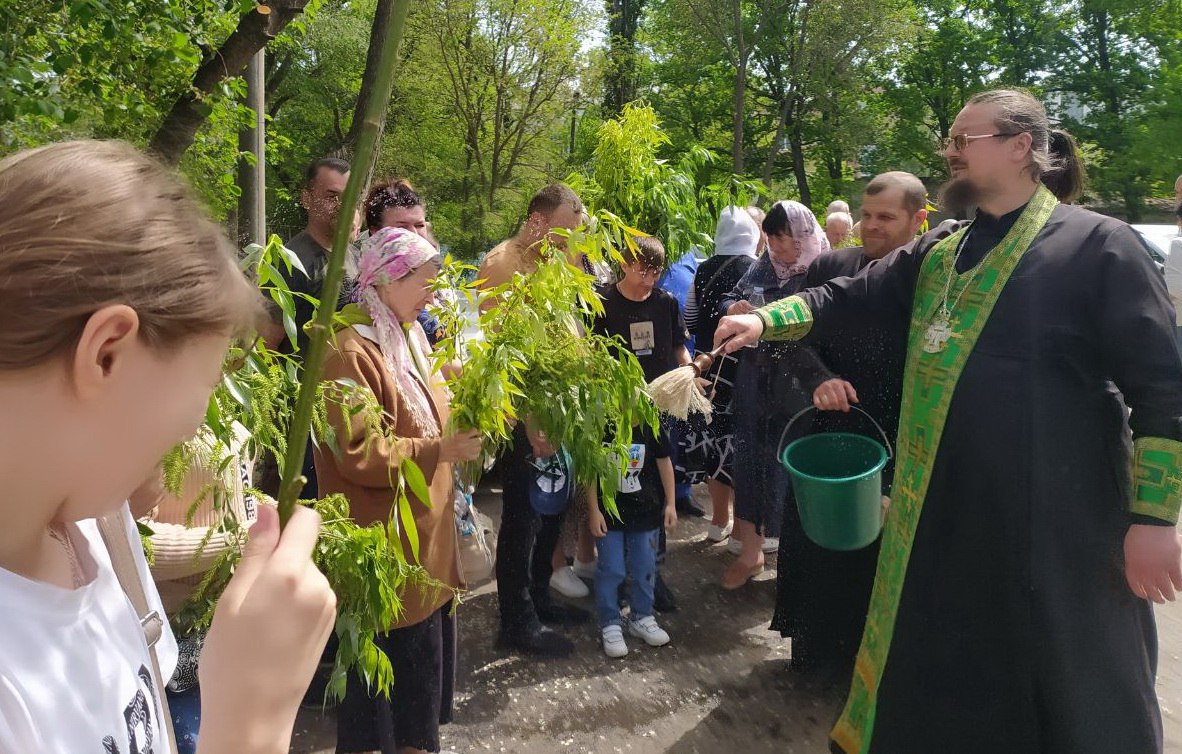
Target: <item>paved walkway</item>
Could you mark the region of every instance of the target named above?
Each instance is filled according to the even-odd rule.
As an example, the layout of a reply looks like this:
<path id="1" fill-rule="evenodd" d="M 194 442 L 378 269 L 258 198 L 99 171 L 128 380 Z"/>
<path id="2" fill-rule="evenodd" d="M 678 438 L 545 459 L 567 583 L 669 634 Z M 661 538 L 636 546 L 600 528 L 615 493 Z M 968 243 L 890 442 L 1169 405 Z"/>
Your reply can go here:
<path id="1" fill-rule="evenodd" d="M 628 658 L 609 661 L 597 646 L 597 633 L 591 625 L 565 632 L 578 644 L 576 654 L 568 660 L 541 663 L 495 652 L 496 598 L 489 584 L 477 590 L 461 609 L 461 648 L 455 723 L 444 728 L 443 747 L 462 754 L 480 752 L 610 754 L 625 752 L 640 754 L 815 754 L 825 751 L 826 734 L 843 700 L 845 679 L 809 678 L 788 670 L 789 643 L 767 629 L 776 590 L 773 570 L 735 593 L 725 593 L 716 585 L 730 558 L 722 547 L 704 542 L 705 523 L 685 518 L 671 535 L 666 576 L 682 605 L 681 612 L 660 619 L 673 638 L 670 645 L 654 650 L 633 639 Z M 1157 610 L 1161 647 L 1158 689 L 1165 721 L 1166 751 L 1182 753 L 1182 604 L 1176 603 Z M 297 724 L 296 754 L 330 754 L 336 733 L 331 713 L 304 710 Z M 495 518 L 499 511 L 499 495 L 484 495 L 477 504 Z"/>

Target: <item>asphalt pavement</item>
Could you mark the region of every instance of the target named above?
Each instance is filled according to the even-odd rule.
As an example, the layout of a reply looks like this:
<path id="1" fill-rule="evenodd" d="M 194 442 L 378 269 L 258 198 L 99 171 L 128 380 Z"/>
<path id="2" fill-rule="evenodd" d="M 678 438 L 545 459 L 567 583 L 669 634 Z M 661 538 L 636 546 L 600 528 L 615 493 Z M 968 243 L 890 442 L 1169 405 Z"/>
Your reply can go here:
<path id="1" fill-rule="evenodd" d="M 839 712 L 848 679 L 805 676 L 789 669 L 791 642 L 768 630 L 775 594 L 775 556 L 769 556 L 766 573 L 736 592 L 724 592 L 717 584 L 732 558 L 722 546 L 705 542 L 706 521 L 684 517 L 669 537 L 669 556 L 663 573 L 681 603 L 680 612 L 659 619 L 673 639 L 668 646 L 653 649 L 632 638 L 629 656 L 614 661 L 602 655 L 594 625 L 562 629 L 576 644 L 576 653 L 567 660 L 537 661 L 493 649 L 497 622 L 495 589 L 489 583 L 475 589 L 460 608 L 460 658 L 455 722 L 443 728 L 443 748 L 461 754 L 480 752 L 611 754 L 819 754 L 826 751 L 827 731 Z M 1157 608 L 1160 643 L 1158 691 L 1163 714 L 1167 752 L 1182 752 L 1182 603 Z M 297 754 L 331 754 L 335 738 L 335 722 L 330 710 L 302 709 L 292 750 Z M 481 510 L 498 519 L 500 496 L 491 488 L 476 499 Z M 590 597 L 580 604 L 592 609 Z"/>

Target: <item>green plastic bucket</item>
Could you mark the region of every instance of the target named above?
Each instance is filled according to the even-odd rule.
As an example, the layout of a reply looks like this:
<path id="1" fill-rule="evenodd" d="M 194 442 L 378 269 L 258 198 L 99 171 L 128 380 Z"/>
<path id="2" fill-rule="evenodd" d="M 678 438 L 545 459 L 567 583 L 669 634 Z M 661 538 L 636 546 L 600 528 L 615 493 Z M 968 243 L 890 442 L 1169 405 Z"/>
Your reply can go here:
<path id="1" fill-rule="evenodd" d="M 780 460 L 789 471 L 802 524 L 807 537 L 818 545 L 831 550 L 848 551 L 860 549 L 872 543 L 880 533 L 883 522 L 881 475 L 889 457 L 887 449 L 873 439 L 854 433 L 834 432 L 811 435 L 793 441 L 781 453 Z M 850 406 L 867 416 L 883 436 L 886 447 L 890 445 L 882 428 L 863 409 Z M 784 431 L 784 437 L 797 418 L 814 409 L 809 406 L 790 420 Z"/>

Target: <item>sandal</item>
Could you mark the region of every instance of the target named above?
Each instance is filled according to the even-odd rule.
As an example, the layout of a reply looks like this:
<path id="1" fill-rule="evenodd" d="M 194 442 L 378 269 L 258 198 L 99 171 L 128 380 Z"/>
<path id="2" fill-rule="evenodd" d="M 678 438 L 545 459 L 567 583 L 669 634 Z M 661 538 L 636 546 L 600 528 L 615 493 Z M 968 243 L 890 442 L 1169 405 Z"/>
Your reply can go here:
<path id="1" fill-rule="evenodd" d="M 729 590 L 736 590 L 740 588 L 752 578 L 761 574 L 764 570 L 764 562 L 761 560 L 756 566 L 748 566 L 738 561 L 732 564 L 724 573 L 721 584 L 724 589 Z"/>

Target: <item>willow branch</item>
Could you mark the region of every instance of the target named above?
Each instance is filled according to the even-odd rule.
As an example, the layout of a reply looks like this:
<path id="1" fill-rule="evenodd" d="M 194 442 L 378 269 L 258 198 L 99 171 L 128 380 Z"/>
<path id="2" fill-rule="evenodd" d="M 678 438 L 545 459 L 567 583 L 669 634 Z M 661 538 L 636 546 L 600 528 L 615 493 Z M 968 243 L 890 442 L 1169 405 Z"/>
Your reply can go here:
<path id="1" fill-rule="evenodd" d="M 393 0 L 394 8 L 384 37 L 380 41 L 379 64 L 372 97 L 363 116 L 364 122 L 358 133 L 351 171 L 343 198 L 318 308 L 310 328 L 310 341 L 304 357 L 304 367 L 292 423 L 289 430 L 282 480 L 279 492 L 279 511 L 281 522 L 286 523 L 295 508 L 298 494 L 307 480 L 300 474 L 310 431 L 317 390 L 322 372 L 336 304 L 343 284 L 346 253 L 351 239 L 352 220 L 364 187 L 368 184 L 376 150 L 381 136 L 394 81 L 396 58 L 411 0 Z"/>

